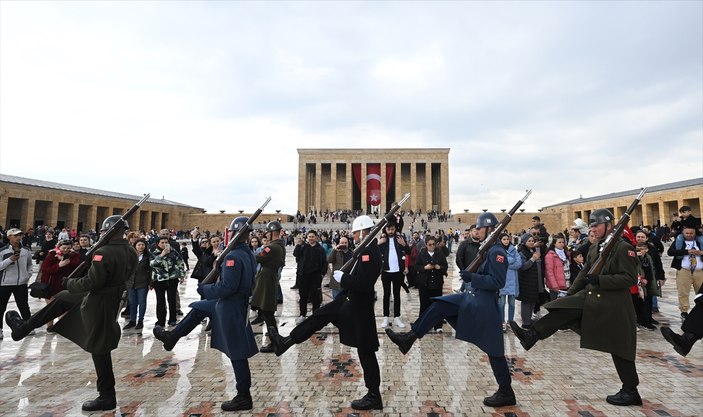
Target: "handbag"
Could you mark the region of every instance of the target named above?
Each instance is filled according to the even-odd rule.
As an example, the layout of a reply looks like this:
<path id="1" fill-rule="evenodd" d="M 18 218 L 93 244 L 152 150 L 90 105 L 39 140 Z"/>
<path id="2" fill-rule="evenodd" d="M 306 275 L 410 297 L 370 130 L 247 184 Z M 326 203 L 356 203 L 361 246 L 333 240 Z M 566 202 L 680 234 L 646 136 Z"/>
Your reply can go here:
<path id="1" fill-rule="evenodd" d="M 37 281 L 32 283 L 28 287 L 30 291 L 29 292 L 30 296 L 37 298 L 48 298 L 49 292 L 49 284 Z"/>

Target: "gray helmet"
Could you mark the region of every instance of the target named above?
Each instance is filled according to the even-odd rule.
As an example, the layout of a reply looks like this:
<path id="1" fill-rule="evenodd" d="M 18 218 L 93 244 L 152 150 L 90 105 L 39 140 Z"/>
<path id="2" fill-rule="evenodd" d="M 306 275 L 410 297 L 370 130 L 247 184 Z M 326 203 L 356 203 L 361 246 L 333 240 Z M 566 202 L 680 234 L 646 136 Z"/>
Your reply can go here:
<path id="1" fill-rule="evenodd" d="M 237 232 L 242 229 L 242 228 L 248 221 L 248 217 L 244 216 L 239 216 L 232 221 L 229 228 L 231 232 Z"/>
<path id="2" fill-rule="evenodd" d="M 476 228 L 489 227 L 493 227 L 497 226 L 499 222 L 496 217 L 492 213 L 488 212 L 484 212 L 478 216 L 476 223 Z"/>
<path id="3" fill-rule="evenodd" d="M 113 215 L 108 217 L 104 220 L 100 229 L 100 233 L 106 231 L 112 227 L 115 224 L 120 221 L 124 222 L 124 229 L 128 229 L 130 227 L 129 226 L 126 220 L 121 220 L 123 216 L 119 215 Z"/>
<path id="4" fill-rule="evenodd" d="M 270 221 L 266 226 L 266 231 L 269 232 L 280 231 L 282 228 L 280 222 L 276 221 Z"/>
<path id="5" fill-rule="evenodd" d="M 614 219 L 614 215 L 610 210 L 606 209 L 596 209 L 590 214 L 589 219 L 589 227 L 605 223 L 612 223 Z"/>

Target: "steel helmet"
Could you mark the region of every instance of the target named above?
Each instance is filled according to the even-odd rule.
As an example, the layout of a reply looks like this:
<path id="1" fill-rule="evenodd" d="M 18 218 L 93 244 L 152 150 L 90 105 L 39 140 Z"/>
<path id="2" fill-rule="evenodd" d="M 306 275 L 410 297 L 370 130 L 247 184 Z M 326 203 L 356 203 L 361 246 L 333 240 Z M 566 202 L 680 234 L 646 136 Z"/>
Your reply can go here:
<path id="1" fill-rule="evenodd" d="M 610 210 L 606 209 L 596 209 L 590 214 L 589 219 L 589 226 L 594 226 L 599 224 L 608 223 L 613 223 L 614 216 Z"/>
<path id="2" fill-rule="evenodd" d="M 280 222 L 276 221 L 270 221 L 266 226 L 266 231 L 269 232 L 280 231 L 282 228 Z"/>
<path id="3" fill-rule="evenodd" d="M 112 227 L 115 224 L 121 220 L 124 224 L 124 229 L 128 229 L 130 227 L 129 226 L 126 220 L 122 220 L 122 216 L 120 215 L 113 215 L 108 217 L 104 220 L 100 229 L 100 233 L 106 231 Z"/>
<path id="4" fill-rule="evenodd" d="M 231 232 L 237 232 L 242 229 L 244 225 L 248 223 L 248 217 L 244 216 L 240 216 L 233 219 L 231 223 L 229 228 Z"/>
<path id="5" fill-rule="evenodd" d="M 355 218 L 352 225 L 352 232 L 355 232 L 361 230 L 373 228 L 374 224 L 372 220 L 369 216 L 363 215 Z"/>
<path id="6" fill-rule="evenodd" d="M 494 214 L 488 212 L 484 212 L 478 216 L 476 223 L 476 228 L 489 227 L 494 227 L 498 225 L 498 221 Z"/>

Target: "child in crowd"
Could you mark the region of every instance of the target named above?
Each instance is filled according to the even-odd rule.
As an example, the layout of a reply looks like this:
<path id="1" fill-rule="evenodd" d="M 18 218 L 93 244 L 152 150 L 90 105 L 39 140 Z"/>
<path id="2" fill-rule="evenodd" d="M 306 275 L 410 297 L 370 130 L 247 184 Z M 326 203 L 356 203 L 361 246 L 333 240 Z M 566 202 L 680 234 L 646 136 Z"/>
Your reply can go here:
<path id="1" fill-rule="evenodd" d="M 579 250 L 572 251 L 570 266 L 570 281 L 569 286 L 575 279 L 584 267 L 584 258 L 585 256 L 583 252 Z"/>

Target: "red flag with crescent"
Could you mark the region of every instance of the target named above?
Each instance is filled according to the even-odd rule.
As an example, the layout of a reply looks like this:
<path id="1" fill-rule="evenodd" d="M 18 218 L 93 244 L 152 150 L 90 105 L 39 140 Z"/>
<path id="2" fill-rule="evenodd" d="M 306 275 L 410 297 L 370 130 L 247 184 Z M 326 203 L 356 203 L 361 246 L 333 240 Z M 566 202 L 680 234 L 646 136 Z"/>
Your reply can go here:
<path id="1" fill-rule="evenodd" d="M 366 187 L 367 191 L 367 202 L 369 205 L 376 206 L 381 203 L 381 187 L 380 164 L 368 164 L 367 167 Z"/>

